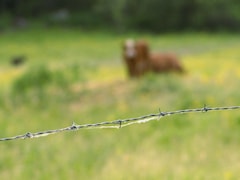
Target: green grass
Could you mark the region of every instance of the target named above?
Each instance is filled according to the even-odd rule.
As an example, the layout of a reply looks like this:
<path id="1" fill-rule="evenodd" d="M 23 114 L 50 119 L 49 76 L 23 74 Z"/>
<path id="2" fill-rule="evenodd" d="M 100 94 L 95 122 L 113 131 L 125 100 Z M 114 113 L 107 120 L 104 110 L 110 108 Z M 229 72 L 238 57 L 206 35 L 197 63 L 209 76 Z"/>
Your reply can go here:
<path id="1" fill-rule="evenodd" d="M 0 93 L 0 137 L 6 137 L 21 134 L 69 126 L 73 121 L 79 124 L 101 122 L 140 116 L 151 113 L 157 113 L 159 108 L 164 111 L 201 107 L 205 104 L 212 107 L 217 106 L 240 105 L 239 87 L 240 69 L 240 36 L 227 34 L 171 34 L 161 35 L 139 34 L 126 34 L 122 35 L 106 32 L 85 32 L 78 29 L 40 29 L 2 33 L 0 37 Z M 89 130 L 83 129 L 79 131 L 62 133 L 42 138 L 1 142 L 0 151 L 0 175 L 2 179 L 68 179 L 225 179 L 239 179 L 240 119 L 239 110 L 170 116 L 163 118 L 159 121 L 133 125 L 122 129 L 103 129 Z M 129 80 L 126 75 L 125 68 L 121 58 L 121 43 L 127 37 L 142 38 L 148 40 L 153 51 L 173 51 L 179 54 L 182 62 L 187 71 L 185 75 L 168 74 L 164 75 L 149 74 L 141 79 Z M 25 55 L 28 59 L 22 67 L 14 67 L 10 65 L 9 60 L 16 55 Z"/>

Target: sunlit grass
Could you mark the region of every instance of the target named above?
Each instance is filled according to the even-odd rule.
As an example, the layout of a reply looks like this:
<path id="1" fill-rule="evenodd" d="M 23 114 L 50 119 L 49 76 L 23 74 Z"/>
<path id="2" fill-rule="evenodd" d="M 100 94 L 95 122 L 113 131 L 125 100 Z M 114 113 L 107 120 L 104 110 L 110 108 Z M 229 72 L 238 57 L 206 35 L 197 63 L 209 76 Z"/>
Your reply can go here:
<path id="1" fill-rule="evenodd" d="M 33 30 L 14 32 L 7 32 L 1 35 L 0 47 L 1 66 L 0 77 L 0 106 L 0 136 L 3 137 L 69 126 L 74 122 L 78 124 L 92 123 L 140 116 L 161 111 L 166 111 L 207 106 L 218 106 L 239 105 L 240 69 L 239 37 L 235 35 L 219 34 L 215 35 L 207 34 L 170 34 L 166 35 L 134 34 L 117 35 L 113 33 L 95 32 L 84 32 L 80 30 Z M 213 112 L 165 117 L 158 121 L 145 124 L 139 124 L 116 130 L 107 129 L 89 130 L 81 130 L 76 132 L 62 133 L 46 137 L 8 142 L 1 142 L 1 151 L 0 174 L 3 179 L 67 179 L 77 178 L 82 179 L 235 179 L 239 178 L 240 114 L 236 111 Z M 140 79 L 128 80 L 121 56 L 121 44 L 126 37 L 133 37 L 147 39 L 153 51 L 174 51 L 179 55 L 187 73 L 180 76 L 176 74 L 159 75 L 149 74 Z M 45 84 L 39 95 L 37 83 L 28 84 L 29 92 L 23 96 L 23 89 L 15 88 L 21 98 L 16 100 L 12 91 L 16 82 L 34 74 L 33 69 L 40 66 L 44 67 L 51 78 Z M 10 58 L 19 54 L 26 55 L 28 61 L 21 67 L 12 67 L 9 62 Z M 39 73 L 38 82 L 43 76 Z"/>

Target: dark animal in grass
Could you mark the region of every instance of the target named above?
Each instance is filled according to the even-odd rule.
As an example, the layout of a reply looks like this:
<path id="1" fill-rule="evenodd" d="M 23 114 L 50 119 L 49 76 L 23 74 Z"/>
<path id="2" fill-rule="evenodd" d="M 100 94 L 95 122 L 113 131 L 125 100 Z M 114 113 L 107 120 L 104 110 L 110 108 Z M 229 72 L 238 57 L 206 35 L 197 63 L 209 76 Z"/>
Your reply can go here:
<path id="1" fill-rule="evenodd" d="M 17 57 L 13 57 L 10 62 L 13 66 L 19 66 L 25 63 L 26 59 L 26 57 L 24 56 L 15 56 Z"/>

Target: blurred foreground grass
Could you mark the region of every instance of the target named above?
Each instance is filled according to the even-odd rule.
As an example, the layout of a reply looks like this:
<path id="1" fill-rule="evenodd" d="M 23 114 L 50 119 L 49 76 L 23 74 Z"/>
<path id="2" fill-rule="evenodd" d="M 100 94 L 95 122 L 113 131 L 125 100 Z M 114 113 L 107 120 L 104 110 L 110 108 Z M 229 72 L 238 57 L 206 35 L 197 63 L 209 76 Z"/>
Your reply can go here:
<path id="1" fill-rule="evenodd" d="M 240 88 L 240 37 L 236 35 L 216 34 L 218 35 L 203 34 L 157 35 L 137 34 L 117 35 L 112 33 L 94 32 L 85 32 L 78 30 L 30 30 L 15 32 L 6 32 L 0 35 L 0 83 L 0 106 L 0 137 L 6 137 L 21 134 L 69 126 L 74 120 L 77 124 L 92 123 L 134 117 L 157 112 L 160 107 L 162 111 L 201 107 L 205 104 L 212 107 L 217 106 L 240 105 Z M 225 111 L 164 117 L 159 121 L 136 125 L 117 130 L 111 129 L 87 130 L 58 134 L 37 139 L 31 139 L 5 142 L 1 142 L 0 169 L 1 178 L 6 179 L 69 179 L 77 178 L 82 179 L 239 179 L 240 117 L 240 111 Z M 141 79 L 131 80 L 127 78 L 121 56 L 121 44 L 123 40 L 129 37 L 148 39 L 153 50 L 158 51 L 173 51 L 179 54 L 187 73 L 181 76 L 174 74 L 159 75 L 149 74 Z M 9 60 L 16 55 L 25 55 L 27 59 L 25 64 L 20 67 L 14 67 L 10 65 Z"/>

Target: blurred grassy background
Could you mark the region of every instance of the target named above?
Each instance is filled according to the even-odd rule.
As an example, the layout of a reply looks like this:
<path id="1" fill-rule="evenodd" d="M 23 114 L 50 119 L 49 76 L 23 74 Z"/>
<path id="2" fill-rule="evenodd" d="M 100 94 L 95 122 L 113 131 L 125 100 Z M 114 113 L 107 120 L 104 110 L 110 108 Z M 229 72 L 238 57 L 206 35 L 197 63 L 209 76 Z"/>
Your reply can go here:
<path id="1" fill-rule="evenodd" d="M 121 35 L 110 32 L 96 31 L 84 31 L 77 29 L 27 29 L 23 31 L 6 31 L 0 35 L 0 127 L 0 137 L 5 137 L 32 132 L 69 126 L 73 121 L 79 124 L 100 122 L 139 116 L 151 113 L 157 113 L 159 108 L 164 111 L 201 107 L 205 104 L 211 107 L 217 106 L 240 105 L 239 89 L 240 85 L 240 36 L 235 34 L 218 34 L 196 33 L 155 35 L 131 33 Z M 171 116 L 163 118 L 159 121 L 136 125 L 117 130 L 111 129 L 83 130 L 76 132 L 62 133 L 42 138 L 5 142 L 1 142 L 0 151 L 0 174 L 3 179 L 68 179 L 78 178 L 83 179 L 239 179 L 240 115 L 238 111 L 221 111 L 208 113 Z M 181 76 L 174 74 L 149 74 L 141 79 L 129 80 L 126 75 L 124 64 L 121 57 L 121 43 L 128 37 L 139 38 L 148 40 L 153 51 L 168 52 L 175 52 L 179 55 L 187 73 Z M 11 58 L 21 55 L 26 56 L 26 62 L 21 66 L 15 67 L 10 64 Z"/>

